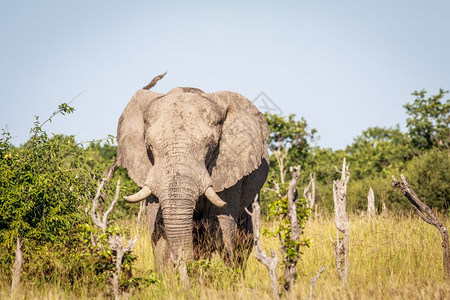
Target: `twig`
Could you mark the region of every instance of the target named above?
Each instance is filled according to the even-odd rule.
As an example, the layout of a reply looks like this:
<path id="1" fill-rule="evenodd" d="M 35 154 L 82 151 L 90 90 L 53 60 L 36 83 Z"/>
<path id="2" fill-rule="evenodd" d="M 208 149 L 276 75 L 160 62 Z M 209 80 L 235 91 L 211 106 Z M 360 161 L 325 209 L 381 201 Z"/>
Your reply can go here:
<path id="1" fill-rule="evenodd" d="M 42 130 L 42 128 L 47 122 L 51 121 L 53 117 L 62 112 L 64 110 L 61 108 L 57 110 L 58 111 L 53 112 L 53 114 L 40 125 L 39 128 L 41 128 Z M 80 93 L 71 99 L 67 104 L 70 104 L 71 103 L 83 93 L 81 91 Z"/>

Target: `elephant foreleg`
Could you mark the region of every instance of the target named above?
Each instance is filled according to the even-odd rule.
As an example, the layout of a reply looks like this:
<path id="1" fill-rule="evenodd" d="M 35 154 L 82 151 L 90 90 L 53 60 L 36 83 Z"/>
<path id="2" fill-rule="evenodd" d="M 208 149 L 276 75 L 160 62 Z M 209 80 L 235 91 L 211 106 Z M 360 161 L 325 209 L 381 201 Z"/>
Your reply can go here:
<path id="1" fill-rule="evenodd" d="M 229 215 L 219 215 L 218 218 L 221 235 L 223 244 L 224 250 L 229 260 L 234 261 L 235 237 L 236 239 L 237 225 L 235 219 Z"/>
<path id="2" fill-rule="evenodd" d="M 219 196 L 227 202 L 227 206 L 223 208 L 217 208 L 217 218 L 219 230 L 219 234 L 223 245 L 223 251 L 226 256 L 227 260 L 233 265 L 235 265 L 236 261 L 235 257 L 236 243 L 238 228 L 237 223 L 238 217 L 241 198 L 241 182 L 238 182 L 235 186 L 219 193 Z"/>

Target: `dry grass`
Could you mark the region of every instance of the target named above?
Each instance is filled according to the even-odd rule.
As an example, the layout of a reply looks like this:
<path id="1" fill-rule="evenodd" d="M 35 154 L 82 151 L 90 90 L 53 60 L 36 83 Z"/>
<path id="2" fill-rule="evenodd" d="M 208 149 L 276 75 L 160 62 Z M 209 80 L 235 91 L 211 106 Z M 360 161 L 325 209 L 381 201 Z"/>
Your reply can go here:
<path id="1" fill-rule="evenodd" d="M 332 217 L 326 217 L 308 221 L 304 235 L 312 240 L 312 248 L 306 249 L 299 266 L 299 276 L 294 292 L 286 298 L 299 299 L 308 299 L 310 282 L 321 266 L 326 266 L 326 270 L 315 284 L 314 299 L 450 299 L 450 283 L 443 280 L 442 252 L 439 232 L 435 228 L 427 224 L 414 215 L 379 217 L 372 219 L 351 215 L 349 219 L 350 223 L 350 267 L 349 286 L 342 287 L 336 272 L 330 236 L 336 236 Z M 260 299 L 271 299 L 271 291 L 267 270 L 251 256 L 244 276 L 236 280 L 220 262 L 215 262 L 209 274 L 209 280 L 203 280 L 203 285 L 198 278 L 192 278 L 189 287 L 180 283 L 174 274 L 168 273 L 160 274 L 161 281 L 143 289 L 133 291 L 123 298 L 142 299 Z M 133 234 L 141 235 L 133 251 L 138 257 L 134 273 L 138 276 L 148 276 L 154 268 L 150 237 L 144 228 L 136 229 L 135 224 L 129 224 Z M 35 287 L 28 283 L 23 290 L 23 297 L 27 299 L 83 299 L 93 292 L 83 291 L 76 295 L 69 293 L 54 285 Z M 264 249 L 278 249 L 277 239 L 263 237 Z M 6 283 L 0 283 L 0 299 L 9 298 L 9 288 Z M 262 226 L 275 227 L 274 222 L 263 222 Z M 441 216 L 448 229 L 450 221 Z M 103 291 L 98 290 L 98 297 L 102 298 Z M 279 274 L 283 274 L 280 266 Z"/>

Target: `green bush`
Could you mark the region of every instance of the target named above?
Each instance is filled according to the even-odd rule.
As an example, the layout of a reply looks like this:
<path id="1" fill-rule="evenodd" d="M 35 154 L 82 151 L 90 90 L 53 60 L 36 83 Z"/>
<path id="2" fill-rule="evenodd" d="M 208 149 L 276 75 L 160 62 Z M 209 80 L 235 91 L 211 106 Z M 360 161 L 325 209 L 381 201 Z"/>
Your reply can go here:
<path id="1" fill-rule="evenodd" d="M 25 263 L 23 267 L 24 280 L 40 284 L 46 282 L 56 282 L 71 289 L 85 288 L 87 283 L 96 285 L 105 283 L 104 261 L 94 254 L 90 245 L 86 241 L 86 228 L 91 222 L 89 213 L 90 202 L 96 192 L 97 182 L 106 167 L 114 158 L 116 150 L 113 146 L 92 145 L 86 149 L 77 144 L 72 136 L 55 135 L 50 138 L 41 127 L 59 113 L 64 114 L 73 112 L 73 108 L 63 103 L 52 117 L 41 124 L 37 116 L 29 141 L 22 146 L 15 148 L 10 143 L 10 134 L 4 129 L 0 142 L 0 248 L 5 250 L 0 253 L 0 280 L 9 280 L 17 237 L 22 240 Z M 129 261 L 124 261 L 123 268 L 130 268 L 135 258 L 131 254 L 126 257 Z M 129 178 L 123 181 L 129 184 L 128 190 L 136 188 Z M 110 196 L 115 192 L 109 189 L 105 192 Z"/>
<path id="2" fill-rule="evenodd" d="M 407 181 L 421 199 L 424 202 L 431 207 L 448 212 L 450 212 L 450 198 L 450 151 L 435 148 L 411 160 L 407 165 L 407 169 L 404 175 L 406 176 Z M 403 201 L 407 201 L 406 197 Z"/>
<path id="3" fill-rule="evenodd" d="M 74 138 L 57 135 L 49 138 L 36 116 L 35 124 L 31 131 L 31 139 L 21 147 L 15 148 L 10 145 L 10 134 L 4 130 L 0 142 L 0 247 L 5 250 L 0 253 L 0 268 L 2 276 L 8 277 L 14 258 L 14 253 L 16 238 L 20 238 L 24 244 L 23 250 L 25 259 L 24 272 L 26 276 L 47 281 L 66 279 L 71 282 L 80 277 L 83 269 L 83 262 L 79 260 L 79 253 L 88 250 L 79 243 L 80 231 L 78 225 L 88 221 L 88 217 L 84 210 L 94 188 L 94 182 L 83 161 L 83 151 L 75 142 Z M 74 110 L 67 105 L 61 105 L 59 110 L 52 115 L 70 113 Z"/>
<path id="4" fill-rule="evenodd" d="M 368 199 L 367 198 L 370 186 L 373 189 L 375 198 L 375 204 L 376 210 L 380 213 L 382 209 L 383 202 L 388 210 L 398 210 L 409 209 L 410 205 L 406 202 L 403 195 L 395 191 L 391 186 L 392 178 L 381 178 L 366 178 L 358 180 L 354 180 L 350 179 L 348 186 L 348 196 L 347 205 L 349 210 L 354 212 L 365 211 L 367 210 Z"/>

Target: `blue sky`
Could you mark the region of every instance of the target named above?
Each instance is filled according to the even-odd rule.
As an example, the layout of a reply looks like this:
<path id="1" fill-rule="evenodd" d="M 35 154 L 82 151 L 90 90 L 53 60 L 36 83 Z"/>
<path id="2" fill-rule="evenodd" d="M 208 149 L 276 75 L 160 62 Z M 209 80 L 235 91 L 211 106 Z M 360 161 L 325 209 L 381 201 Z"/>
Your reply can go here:
<path id="1" fill-rule="evenodd" d="M 12 142 L 17 145 L 27 141 L 35 114 L 45 119 L 62 103 L 83 92 L 72 104 L 77 109 L 74 114 L 57 118 L 45 128 L 48 132 L 75 135 L 78 141 L 101 139 L 116 132 L 117 121 L 123 109 L 135 91 L 145 85 L 156 75 L 168 70 L 168 74 L 153 90 L 163 93 L 177 86 L 193 86 L 208 92 L 227 90 L 239 92 L 251 100 L 263 91 L 286 115 L 293 113 L 306 119 L 310 126 L 316 128 L 320 136 L 317 145 L 338 149 L 343 148 L 365 129 L 372 126 L 388 127 L 399 124 L 404 128 L 406 116 L 402 105 L 413 100 L 411 92 L 424 88 L 432 94 L 437 93 L 439 88 L 450 89 L 450 1 L 262 1 L 224 1 L 215 3 L 211 1 L 174 2 L 170 1 L 1 1 L 0 8 L 0 102 L 0 127 L 7 125 L 14 138 Z"/>

